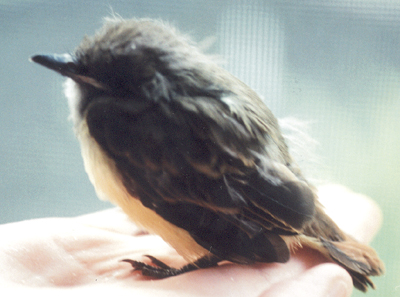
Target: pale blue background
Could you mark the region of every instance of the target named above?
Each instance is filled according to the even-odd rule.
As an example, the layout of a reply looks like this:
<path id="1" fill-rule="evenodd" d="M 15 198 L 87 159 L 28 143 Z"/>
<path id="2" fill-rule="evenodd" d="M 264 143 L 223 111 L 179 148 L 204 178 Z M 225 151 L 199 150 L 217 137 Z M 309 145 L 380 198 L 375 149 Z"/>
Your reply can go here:
<path id="1" fill-rule="evenodd" d="M 63 53 L 73 50 L 85 34 L 91 34 L 102 24 L 102 17 L 109 15 L 111 9 L 125 17 L 158 17 L 170 21 L 198 41 L 214 41 L 208 52 L 223 56 L 227 68 L 258 91 L 272 110 L 280 117 L 293 116 L 310 122 L 310 132 L 319 143 L 316 151 L 320 160 L 311 171 L 316 178 L 340 183 L 374 198 L 383 209 L 384 221 L 382 230 L 373 243 L 387 265 L 387 276 L 374 279 L 379 289 L 367 296 L 400 296 L 400 233 L 399 228 L 400 152 L 400 3 L 396 1 L 373 0 L 345 1 L 341 0 L 231 1 L 184 0 L 166 1 L 139 0 L 135 1 L 10 1 L 0 0 L 0 223 L 50 216 L 74 216 L 110 207 L 109 203 L 98 201 L 84 171 L 77 142 L 67 119 L 68 113 L 66 101 L 61 90 L 63 78 L 28 61 L 29 56 L 36 53 L 49 52 Z M 306 157 L 300 163 L 308 163 Z"/>

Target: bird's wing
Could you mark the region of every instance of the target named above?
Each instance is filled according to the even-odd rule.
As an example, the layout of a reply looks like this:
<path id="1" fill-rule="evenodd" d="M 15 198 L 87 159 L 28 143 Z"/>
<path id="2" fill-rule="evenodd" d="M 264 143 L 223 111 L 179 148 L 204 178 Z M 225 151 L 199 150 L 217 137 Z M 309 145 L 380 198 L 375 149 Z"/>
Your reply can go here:
<path id="1" fill-rule="evenodd" d="M 134 113 L 120 104 L 131 104 L 127 102 L 117 104 L 113 101 L 98 101 L 88 108 L 87 119 L 90 133 L 116 163 L 127 189 L 134 197 L 138 197 L 145 206 L 151 208 L 165 219 L 186 230 L 203 246 L 214 250 L 216 255 L 239 262 L 254 261 L 287 261 L 289 253 L 285 243 L 277 234 L 297 234 L 314 213 L 314 194 L 307 184 L 300 180 L 282 163 L 285 158 L 274 140 L 275 127 L 262 122 L 261 117 L 255 120 L 260 122 L 256 125 L 251 120 L 242 116 L 238 113 L 232 114 L 225 103 L 208 98 L 199 97 L 191 101 L 182 99 L 178 102 L 166 102 L 155 105 L 144 112 Z M 270 131 L 263 131 L 263 125 Z"/>

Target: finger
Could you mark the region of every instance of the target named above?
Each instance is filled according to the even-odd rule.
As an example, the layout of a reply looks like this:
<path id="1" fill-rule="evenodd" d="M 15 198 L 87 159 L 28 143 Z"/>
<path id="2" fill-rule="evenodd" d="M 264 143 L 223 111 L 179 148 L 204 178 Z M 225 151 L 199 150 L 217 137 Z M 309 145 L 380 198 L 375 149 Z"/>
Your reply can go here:
<path id="1" fill-rule="evenodd" d="M 281 297 L 285 296 L 300 297 L 306 297 L 310 296 L 317 297 L 323 297 L 327 296 L 334 297 L 346 297 L 351 296 L 353 286 L 351 278 L 347 272 L 342 268 L 334 264 L 331 264 L 322 264 L 318 265 L 291 279 L 283 281 L 274 285 L 270 288 L 258 296 L 261 297 Z"/>
<path id="2" fill-rule="evenodd" d="M 360 242 L 365 243 L 369 243 L 380 228 L 382 223 L 382 213 L 378 205 L 370 198 L 364 195 L 353 192 L 343 186 L 337 185 L 326 185 L 318 188 L 319 201 L 325 206 L 325 211 L 338 225 L 342 230 L 351 235 Z"/>

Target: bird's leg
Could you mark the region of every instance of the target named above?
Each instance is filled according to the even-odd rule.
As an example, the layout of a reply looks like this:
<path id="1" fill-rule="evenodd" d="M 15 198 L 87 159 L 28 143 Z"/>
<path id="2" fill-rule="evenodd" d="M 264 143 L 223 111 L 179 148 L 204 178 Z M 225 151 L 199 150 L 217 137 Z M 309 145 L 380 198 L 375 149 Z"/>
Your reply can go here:
<path id="1" fill-rule="evenodd" d="M 144 256 L 148 257 L 155 266 L 149 265 L 138 261 L 127 259 L 121 260 L 124 262 L 130 263 L 134 269 L 134 271 L 141 271 L 142 275 L 160 279 L 179 275 L 188 272 L 203 268 L 207 268 L 217 266 L 220 259 L 214 256 L 205 256 L 201 258 L 178 269 L 169 266 L 152 256 L 146 255 Z"/>

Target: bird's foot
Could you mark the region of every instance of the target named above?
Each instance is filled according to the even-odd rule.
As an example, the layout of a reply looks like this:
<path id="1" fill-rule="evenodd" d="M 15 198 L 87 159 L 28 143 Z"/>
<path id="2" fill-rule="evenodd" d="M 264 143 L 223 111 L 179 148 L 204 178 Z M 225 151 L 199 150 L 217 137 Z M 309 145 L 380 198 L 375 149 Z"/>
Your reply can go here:
<path id="1" fill-rule="evenodd" d="M 173 268 L 169 266 L 163 262 L 150 255 L 144 255 L 151 260 L 152 264 L 156 265 L 155 266 L 146 264 L 142 262 L 137 261 L 128 259 L 124 259 L 121 261 L 125 262 L 130 263 L 134 269 L 134 271 L 139 271 L 143 274 L 142 275 L 160 279 L 181 274 L 180 269 Z"/>
<path id="2" fill-rule="evenodd" d="M 160 279 L 175 276 L 202 268 L 212 267 L 218 265 L 218 259 L 211 257 L 204 257 L 192 263 L 190 263 L 178 269 L 169 266 L 163 262 L 154 257 L 149 255 L 144 255 L 150 259 L 153 265 L 149 265 L 142 262 L 137 261 L 129 259 L 124 259 L 120 261 L 126 262 L 131 264 L 135 271 L 141 271 L 142 275 Z"/>

